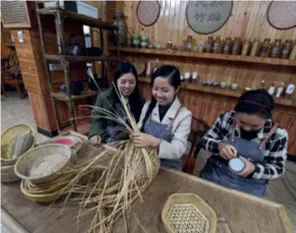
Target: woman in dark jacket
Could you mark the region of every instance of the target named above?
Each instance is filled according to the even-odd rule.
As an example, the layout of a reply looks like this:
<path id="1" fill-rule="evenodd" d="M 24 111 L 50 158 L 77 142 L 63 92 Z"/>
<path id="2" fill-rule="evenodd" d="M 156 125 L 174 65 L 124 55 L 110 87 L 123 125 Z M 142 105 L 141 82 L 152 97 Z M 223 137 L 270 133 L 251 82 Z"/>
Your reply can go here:
<path id="1" fill-rule="evenodd" d="M 118 114 L 121 117 L 125 118 L 125 114 L 121 103 L 118 96 L 117 97 L 116 89 L 121 92 L 130 108 L 131 111 L 134 116 L 136 121 L 138 122 L 145 99 L 140 95 L 138 85 L 138 80 L 137 73 L 135 68 L 132 64 L 128 63 L 120 63 L 115 72 L 113 81 L 115 85 L 112 89 L 104 91 L 98 95 L 95 106 L 100 107 Z M 109 144 L 119 140 L 124 140 L 129 138 L 129 135 L 124 131 L 123 126 L 111 120 L 105 119 L 99 117 L 100 113 L 93 109 L 92 116 L 92 120 L 89 138 L 97 142 L 101 142 Z"/>

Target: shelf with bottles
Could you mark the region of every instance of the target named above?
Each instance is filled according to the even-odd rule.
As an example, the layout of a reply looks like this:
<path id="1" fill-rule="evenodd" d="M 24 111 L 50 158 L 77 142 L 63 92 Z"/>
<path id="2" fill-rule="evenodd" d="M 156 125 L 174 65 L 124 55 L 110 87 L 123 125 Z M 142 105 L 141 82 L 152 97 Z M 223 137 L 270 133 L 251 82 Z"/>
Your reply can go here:
<path id="1" fill-rule="evenodd" d="M 201 83 L 197 81 L 195 82 L 194 83 L 191 79 L 190 81 L 184 81 L 182 84 L 182 89 L 202 92 L 231 97 L 237 98 L 241 96 L 241 94 L 245 91 L 249 89 L 247 88 L 243 89 L 239 89 L 237 86 L 232 84 L 231 87 L 227 87 L 223 82 L 217 84 L 217 83 L 205 84 L 205 82 Z M 274 95 L 274 99 L 276 104 L 288 107 L 296 107 L 296 99 L 290 98 L 287 95 L 286 98 L 281 97 L 277 98 Z M 139 78 L 139 82 L 150 84 L 150 77 L 140 76 Z M 275 86 L 275 92 L 277 89 Z"/>
<path id="2" fill-rule="evenodd" d="M 260 41 L 260 39 L 254 39 L 254 40 L 247 38 L 242 41 L 238 36 L 234 40 L 230 37 L 228 37 L 224 40 L 219 36 L 209 36 L 207 41 L 205 44 L 201 41 L 197 46 L 197 51 L 217 54 L 226 54 L 246 56 L 252 57 L 271 58 L 283 59 L 296 60 L 296 41 L 290 40 L 286 40 L 283 44 L 281 39 L 277 39 L 273 42 L 268 38 L 264 39 L 264 41 Z"/>
<path id="3" fill-rule="evenodd" d="M 219 60 L 250 63 L 255 63 L 272 65 L 291 66 L 296 67 L 296 60 L 284 59 L 280 58 L 258 57 L 245 56 L 239 55 L 223 54 L 219 54 L 203 52 L 185 51 L 169 49 L 142 48 L 128 47 L 120 47 L 119 50 L 121 53 L 121 55 L 126 53 L 133 54 L 144 54 L 148 55 L 169 56 L 181 57 L 192 58 Z M 117 47 L 110 46 L 109 49 L 111 51 L 117 51 Z"/>

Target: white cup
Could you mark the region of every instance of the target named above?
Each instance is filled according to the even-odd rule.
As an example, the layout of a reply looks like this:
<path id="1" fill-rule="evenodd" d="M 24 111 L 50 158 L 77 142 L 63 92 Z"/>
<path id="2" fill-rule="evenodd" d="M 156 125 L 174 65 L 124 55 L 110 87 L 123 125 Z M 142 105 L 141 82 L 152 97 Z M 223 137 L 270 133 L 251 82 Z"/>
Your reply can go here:
<path id="1" fill-rule="evenodd" d="M 193 72 L 192 75 L 192 79 L 197 79 L 198 75 L 198 72 Z"/>
<path id="2" fill-rule="evenodd" d="M 189 79 L 191 75 L 190 72 L 186 72 L 184 75 L 185 80 L 186 79 Z"/>

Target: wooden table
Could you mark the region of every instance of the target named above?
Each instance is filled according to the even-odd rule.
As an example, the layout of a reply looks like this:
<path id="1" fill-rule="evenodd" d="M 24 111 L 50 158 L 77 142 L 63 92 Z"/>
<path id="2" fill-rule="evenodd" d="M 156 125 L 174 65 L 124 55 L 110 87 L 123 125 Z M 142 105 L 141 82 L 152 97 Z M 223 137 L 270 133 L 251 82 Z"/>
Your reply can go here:
<path id="1" fill-rule="evenodd" d="M 161 212 L 165 202 L 170 195 L 177 192 L 187 192 L 196 193 L 208 203 L 216 212 L 218 217 L 225 217 L 226 223 L 218 224 L 217 233 L 292 233 L 291 226 L 287 215 L 284 206 L 276 203 L 222 187 L 206 181 L 197 177 L 173 170 L 162 168 L 158 175 L 143 195 L 143 204 L 139 199 L 134 203 L 127 215 L 127 220 L 129 233 L 166 233 L 161 218 Z M 92 218 L 89 215 L 81 219 L 78 227 L 76 218 L 79 207 L 74 205 L 66 208 L 61 213 L 61 204 L 56 203 L 52 205 L 41 205 L 27 199 L 22 194 L 19 188 L 19 183 L 14 184 L 1 184 L 1 195 L 2 207 L 29 232 L 34 233 L 81 233 L 87 230 Z M 114 228 L 114 233 L 125 233 L 124 221 L 120 218 Z M 227 223 L 231 231 L 226 230 L 223 226 Z"/>

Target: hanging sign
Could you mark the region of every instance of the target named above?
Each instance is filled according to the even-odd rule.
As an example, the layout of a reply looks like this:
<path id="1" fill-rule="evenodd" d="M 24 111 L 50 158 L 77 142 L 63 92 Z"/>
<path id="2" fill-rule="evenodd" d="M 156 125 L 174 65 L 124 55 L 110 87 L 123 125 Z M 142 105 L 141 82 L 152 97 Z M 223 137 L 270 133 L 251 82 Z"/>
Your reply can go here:
<path id="1" fill-rule="evenodd" d="M 187 6 L 186 13 L 187 22 L 190 27 L 194 32 L 202 34 L 209 34 L 214 32 L 218 30 L 226 23 L 228 19 L 231 14 L 233 2 L 231 1 L 189 1 Z"/>

